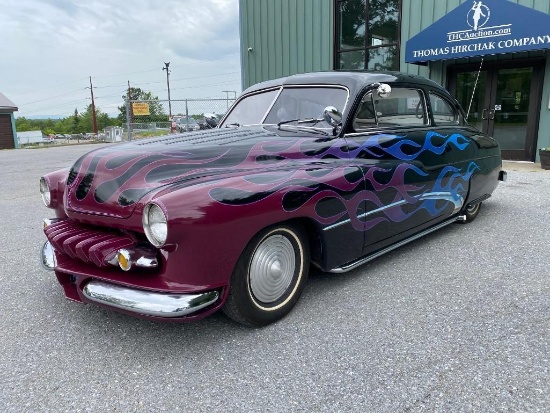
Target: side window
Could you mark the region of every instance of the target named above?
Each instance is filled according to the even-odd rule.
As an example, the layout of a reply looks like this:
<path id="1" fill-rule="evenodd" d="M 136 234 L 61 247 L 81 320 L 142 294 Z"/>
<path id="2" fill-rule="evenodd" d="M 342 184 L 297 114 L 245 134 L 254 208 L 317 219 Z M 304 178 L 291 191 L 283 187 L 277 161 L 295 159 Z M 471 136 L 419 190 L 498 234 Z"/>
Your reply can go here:
<path id="1" fill-rule="evenodd" d="M 355 132 L 361 132 L 369 129 L 376 126 L 376 118 L 374 108 L 374 103 L 372 93 L 368 92 L 370 93 L 365 94 L 354 117 L 353 122 L 353 128 Z"/>
<path id="2" fill-rule="evenodd" d="M 353 119 L 353 128 L 355 132 L 360 132 L 368 130 L 374 127 L 399 127 L 422 126 L 429 124 L 422 92 L 416 89 L 403 88 L 393 87 L 390 97 L 383 99 L 371 93 L 365 94 Z"/>
<path id="3" fill-rule="evenodd" d="M 458 112 L 454 106 L 449 102 L 445 99 L 434 93 L 430 92 L 430 103 L 433 114 L 434 121 L 436 125 L 455 125 L 460 124 L 460 116 Z"/>

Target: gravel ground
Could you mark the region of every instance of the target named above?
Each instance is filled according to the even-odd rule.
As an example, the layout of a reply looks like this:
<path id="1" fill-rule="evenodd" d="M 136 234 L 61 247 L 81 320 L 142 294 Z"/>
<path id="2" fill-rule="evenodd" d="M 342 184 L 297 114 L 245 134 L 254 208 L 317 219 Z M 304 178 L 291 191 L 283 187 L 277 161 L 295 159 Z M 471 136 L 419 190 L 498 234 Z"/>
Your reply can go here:
<path id="1" fill-rule="evenodd" d="M 1 225 L 2 255 L 0 262 L 0 412 L 161 412 L 165 411 L 226 412 L 545 412 L 550 411 L 550 171 L 512 170 L 471 225 L 452 225 L 344 275 L 312 273 L 298 307 L 282 321 L 262 329 L 247 329 L 228 320 L 221 313 L 190 325 L 154 323 L 66 300 L 52 273 L 40 268 L 37 251 L 45 239 L 41 231 L 41 219 L 50 215 L 38 193 L 38 178 L 44 173 L 67 166 L 92 145 L 0 152 L 0 206 L 5 215 Z"/>

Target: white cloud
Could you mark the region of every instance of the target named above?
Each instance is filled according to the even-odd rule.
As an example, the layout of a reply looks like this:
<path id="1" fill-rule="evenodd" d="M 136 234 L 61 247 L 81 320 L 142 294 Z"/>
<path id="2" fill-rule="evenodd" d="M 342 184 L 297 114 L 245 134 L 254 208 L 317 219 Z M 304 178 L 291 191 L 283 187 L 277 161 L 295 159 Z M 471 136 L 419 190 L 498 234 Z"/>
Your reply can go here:
<path id="1" fill-rule="evenodd" d="M 134 86 L 150 91 L 161 99 L 166 98 L 166 75 L 162 68 L 165 62 L 170 62 L 172 99 L 223 96 L 222 90 L 240 90 L 239 26 L 238 0 L 134 0 L 128 3 L 117 0 L 91 0 L 84 2 L 64 0 L 4 0 L 0 20 L 0 84 L 0 90 L 21 108 L 16 116 L 44 114 L 65 116 L 71 114 L 76 106 L 82 111 L 89 102 L 88 76 L 92 76 L 97 98 L 96 106 L 108 113 L 116 113 L 128 81 Z"/>

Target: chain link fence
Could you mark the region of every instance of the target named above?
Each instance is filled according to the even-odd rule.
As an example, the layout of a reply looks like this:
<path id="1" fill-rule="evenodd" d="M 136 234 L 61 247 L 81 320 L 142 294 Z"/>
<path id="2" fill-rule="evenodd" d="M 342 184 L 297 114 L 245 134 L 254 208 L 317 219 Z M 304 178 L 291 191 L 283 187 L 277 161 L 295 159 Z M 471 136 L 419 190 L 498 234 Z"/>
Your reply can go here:
<path id="1" fill-rule="evenodd" d="M 198 130 L 208 128 L 204 119 L 204 114 L 213 114 L 220 118 L 225 114 L 230 106 L 234 103 L 235 98 L 226 98 L 189 99 L 179 100 L 134 100 L 126 101 L 125 138 L 129 140 L 160 135 Z"/>

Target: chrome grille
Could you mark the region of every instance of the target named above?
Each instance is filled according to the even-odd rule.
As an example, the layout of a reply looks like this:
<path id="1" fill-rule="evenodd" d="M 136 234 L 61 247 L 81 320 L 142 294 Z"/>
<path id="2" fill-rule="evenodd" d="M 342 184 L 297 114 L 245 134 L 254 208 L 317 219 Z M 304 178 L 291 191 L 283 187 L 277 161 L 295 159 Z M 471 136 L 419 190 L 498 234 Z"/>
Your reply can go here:
<path id="1" fill-rule="evenodd" d="M 57 252 L 61 252 L 73 259 L 78 259 L 87 263 L 92 263 L 99 267 L 106 267 L 119 249 L 124 248 L 128 248 L 135 245 L 140 241 L 132 234 L 123 234 L 105 229 L 88 226 L 66 219 L 49 224 L 44 230 L 46 236 Z"/>

